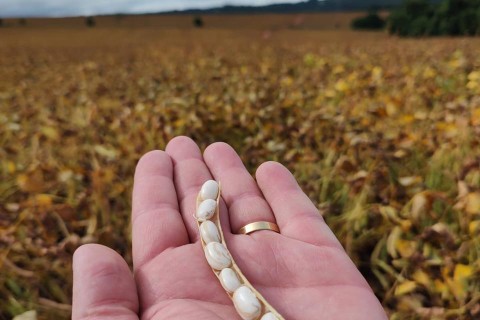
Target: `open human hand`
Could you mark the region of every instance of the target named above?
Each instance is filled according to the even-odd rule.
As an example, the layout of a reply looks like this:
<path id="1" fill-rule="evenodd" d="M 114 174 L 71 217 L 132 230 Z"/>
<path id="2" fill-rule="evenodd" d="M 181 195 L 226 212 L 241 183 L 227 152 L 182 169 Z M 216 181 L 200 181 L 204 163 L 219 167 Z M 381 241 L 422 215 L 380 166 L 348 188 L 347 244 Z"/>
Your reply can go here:
<path id="1" fill-rule="evenodd" d="M 193 216 L 196 208 L 196 197 L 203 183 L 211 179 L 221 182 L 222 188 L 220 211 L 223 233 L 230 252 L 245 276 L 272 306 L 287 319 L 387 319 L 385 313 L 366 281 L 358 271 L 313 204 L 300 188 L 291 173 L 283 166 L 274 162 L 265 162 L 256 171 L 256 182 L 249 174 L 236 152 L 226 143 L 215 143 L 209 146 L 202 155 L 197 145 L 188 137 L 177 137 L 170 141 L 165 151 L 155 151 L 145 154 L 137 165 L 134 184 L 132 217 L 133 275 L 126 263 L 118 253 L 104 246 L 93 244 L 81 246 L 74 254 L 73 319 L 116 319 L 123 320 L 146 319 L 194 319 L 199 320 L 240 319 L 231 302 L 206 260 L 199 238 L 198 227 Z M 277 222 L 281 233 L 265 230 L 246 235 L 236 233 L 241 227 L 256 221 Z"/>

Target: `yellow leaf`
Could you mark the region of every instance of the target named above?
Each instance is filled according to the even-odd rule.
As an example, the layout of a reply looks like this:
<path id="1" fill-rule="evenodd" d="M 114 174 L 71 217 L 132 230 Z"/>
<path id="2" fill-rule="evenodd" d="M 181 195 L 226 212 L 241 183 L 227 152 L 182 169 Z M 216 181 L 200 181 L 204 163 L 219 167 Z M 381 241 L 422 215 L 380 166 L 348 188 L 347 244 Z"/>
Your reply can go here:
<path id="1" fill-rule="evenodd" d="M 395 296 L 399 296 L 410 293 L 411 292 L 415 290 L 417 286 L 415 282 L 409 280 L 402 283 L 395 288 L 395 292 L 394 294 Z"/>
<path id="2" fill-rule="evenodd" d="M 480 83 L 476 81 L 469 81 L 466 86 L 467 88 L 471 90 L 476 90 L 474 89 L 480 88 Z"/>
<path id="3" fill-rule="evenodd" d="M 409 220 L 402 220 L 400 221 L 400 225 L 401 227 L 403 232 L 408 232 L 410 230 L 412 226 L 412 222 Z"/>
<path id="4" fill-rule="evenodd" d="M 480 107 L 475 109 L 472 112 L 471 119 L 472 125 L 476 126 L 479 125 L 480 125 Z"/>
<path id="5" fill-rule="evenodd" d="M 428 116 L 427 112 L 423 111 L 416 111 L 414 114 L 414 118 L 418 120 L 425 120 Z"/>
<path id="6" fill-rule="evenodd" d="M 334 90 L 330 89 L 328 89 L 325 92 L 325 96 L 328 98 L 332 98 L 336 96 L 334 95 L 336 95 Z"/>
<path id="7" fill-rule="evenodd" d="M 480 232 L 480 220 L 475 220 L 477 221 L 471 221 L 469 224 L 469 232 L 471 236 L 478 236 L 478 235 Z"/>
<path id="8" fill-rule="evenodd" d="M 434 280 L 434 285 L 435 291 L 441 295 L 442 297 L 443 298 L 447 296 L 448 296 L 448 288 L 445 283 L 438 279 Z"/>
<path id="9" fill-rule="evenodd" d="M 96 145 L 93 147 L 95 151 L 96 152 L 101 156 L 106 158 L 110 160 L 114 160 L 118 155 L 118 151 L 112 148 L 107 147 L 102 145 Z"/>
<path id="10" fill-rule="evenodd" d="M 338 65 L 336 66 L 335 66 L 333 70 L 333 74 L 339 74 L 344 72 L 345 70 L 344 66 L 342 65 Z"/>
<path id="11" fill-rule="evenodd" d="M 52 140 L 57 141 L 59 138 L 59 133 L 57 129 L 53 127 L 49 126 L 42 126 L 40 130 L 43 135 L 48 138 Z"/>
<path id="12" fill-rule="evenodd" d="M 458 132 L 458 128 L 457 127 L 454 123 L 440 122 L 436 124 L 437 131 L 438 130 L 443 133 L 445 137 L 451 137 L 449 138 L 456 136 Z"/>
<path id="13" fill-rule="evenodd" d="M 444 279 L 451 293 L 452 292 L 456 299 L 462 301 L 465 299 L 467 292 L 467 286 L 465 282 L 466 281 L 457 281 L 448 277 Z"/>
<path id="14" fill-rule="evenodd" d="M 281 80 L 281 85 L 287 87 L 291 86 L 294 82 L 293 78 L 288 76 L 287 77 L 283 77 Z"/>
<path id="15" fill-rule="evenodd" d="M 181 118 L 177 120 L 174 123 L 174 127 L 180 128 L 184 127 L 186 123 L 186 119 L 185 118 Z"/>
<path id="16" fill-rule="evenodd" d="M 14 162 L 10 161 L 9 160 L 6 164 L 6 166 L 7 172 L 11 174 L 15 172 L 16 170 L 16 164 Z"/>
<path id="17" fill-rule="evenodd" d="M 372 69 L 372 79 L 377 81 L 381 80 L 383 73 L 382 68 L 377 66 Z"/>
<path id="18" fill-rule="evenodd" d="M 403 116 L 399 119 L 400 123 L 405 124 L 403 125 L 408 124 L 409 124 L 413 122 L 415 120 L 414 116 L 410 114 L 407 114 Z"/>
<path id="19" fill-rule="evenodd" d="M 465 211 L 469 214 L 473 214 L 477 215 L 480 214 L 480 193 L 478 192 L 472 192 L 474 193 L 469 193 L 466 197 L 466 204 Z"/>
<path id="20" fill-rule="evenodd" d="M 316 57 L 315 55 L 311 53 L 307 53 L 304 57 L 304 64 L 309 67 L 313 67 L 315 65 Z"/>
<path id="21" fill-rule="evenodd" d="M 455 297 L 458 301 L 463 302 L 467 296 L 468 292 L 468 279 L 473 273 L 472 267 L 468 265 L 460 264 L 455 265 L 453 279 L 449 275 L 450 271 L 449 268 L 445 267 L 441 270 L 445 283 L 449 290 Z"/>
<path id="22" fill-rule="evenodd" d="M 398 112 L 398 106 L 395 104 L 390 102 L 386 104 L 386 112 L 388 116 L 393 116 L 397 114 Z"/>
<path id="23" fill-rule="evenodd" d="M 51 195 L 47 194 L 38 194 L 34 196 L 34 201 L 36 205 L 47 208 L 51 207 L 51 206 L 53 202 L 53 198 Z"/>
<path id="24" fill-rule="evenodd" d="M 427 66 L 424 71 L 423 73 L 423 77 L 427 79 L 432 78 L 434 78 L 437 74 L 435 70 L 429 66 Z"/>
<path id="25" fill-rule="evenodd" d="M 341 79 L 337 81 L 335 85 L 335 89 L 340 92 L 345 92 L 349 90 L 349 86 L 348 84 L 345 80 Z"/>
<path id="26" fill-rule="evenodd" d="M 411 256 L 416 250 L 416 242 L 412 241 L 400 239 L 396 242 L 395 247 L 397 251 L 402 257 L 407 258 Z"/>
<path id="27" fill-rule="evenodd" d="M 394 157 L 397 158 L 402 158 L 406 156 L 407 154 L 407 152 L 405 150 L 401 149 L 396 151 L 395 150 Z"/>
<path id="28" fill-rule="evenodd" d="M 455 267 L 454 272 L 454 280 L 457 281 L 463 281 L 465 280 L 473 274 L 472 266 L 468 265 L 461 264 L 457 264 Z"/>
<path id="29" fill-rule="evenodd" d="M 468 76 L 468 80 L 473 81 L 480 81 L 480 72 L 478 71 L 472 71 Z"/>
<path id="30" fill-rule="evenodd" d="M 394 208 L 390 206 L 381 206 L 379 209 L 380 213 L 390 219 L 394 220 L 398 220 L 398 211 Z"/>
<path id="31" fill-rule="evenodd" d="M 466 60 L 462 52 L 462 51 L 459 51 L 459 50 L 454 53 L 452 59 L 448 62 L 449 66 L 453 69 L 457 69 L 463 67 L 466 61 Z"/>
<path id="32" fill-rule="evenodd" d="M 372 119 L 370 118 L 362 118 L 361 121 L 362 126 L 366 126 L 365 127 L 370 125 L 372 123 Z"/>
<path id="33" fill-rule="evenodd" d="M 426 273 L 420 269 L 416 270 L 412 276 L 412 277 L 417 283 L 421 284 L 426 287 L 428 287 L 431 285 L 431 281 L 430 278 L 427 273 Z"/>

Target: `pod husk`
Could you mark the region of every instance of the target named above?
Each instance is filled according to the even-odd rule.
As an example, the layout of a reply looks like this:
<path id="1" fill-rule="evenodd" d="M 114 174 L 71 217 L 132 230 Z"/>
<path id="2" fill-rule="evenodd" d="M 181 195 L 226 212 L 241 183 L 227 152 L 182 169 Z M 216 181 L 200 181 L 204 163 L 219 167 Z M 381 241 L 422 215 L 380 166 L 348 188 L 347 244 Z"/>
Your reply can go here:
<path id="1" fill-rule="evenodd" d="M 224 237 L 220 221 L 220 209 L 221 187 L 220 183 L 218 183 L 218 192 L 216 202 L 217 203 L 215 213 L 211 219 L 208 219 L 211 221 L 217 226 L 221 240 L 221 242 L 227 249 L 231 258 L 232 264 L 230 268 L 234 270 L 238 276 L 241 283 L 252 291 L 260 302 L 262 306 L 262 311 L 260 315 L 256 320 L 261 318 L 265 314 L 270 312 L 276 316 L 280 320 L 285 320 L 266 300 L 254 287 L 243 274 L 238 266 L 229 250 Z M 196 209 L 202 201 L 199 192 L 196 199 Z M 220 271 L 216 270 L 212 268 L 212 270 L 220 282 Z M 205 244 L 202 238 L 200 237 L 201 244 L 203 249 L 205 250 Z M 233 303 L 233 292 L 231 295 L 229 292 L 225 291 L 227 295 L 231 298 Z M 195 219 L 199 228 L 201 223 L 196 219 Z"/>

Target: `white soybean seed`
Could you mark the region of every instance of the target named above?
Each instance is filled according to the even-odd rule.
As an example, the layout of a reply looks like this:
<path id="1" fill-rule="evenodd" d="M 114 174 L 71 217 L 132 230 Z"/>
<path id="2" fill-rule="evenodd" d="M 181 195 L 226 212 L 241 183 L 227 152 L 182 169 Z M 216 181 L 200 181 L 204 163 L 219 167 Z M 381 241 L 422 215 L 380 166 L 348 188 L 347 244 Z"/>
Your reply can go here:
<path id="1" fill-rule="evenodd" d="M 201 223 L 200 228 L 200 232 L 202 240 L 207 244 L 211 242 L 220 242 L 220 237 L 218 229 L 212 221 L 208 220 Z"/>
<path id="2" fill-rule="evenodd" d="M 197 209 L 196 216 L 197 220 L 202 221 L 208 220 L 209 219 L 214 215 L 216 208 L 216 201 L 211 199 L 208 199 L 201 202 Z"/>
<path id="3" fill-rule="evenodd" d="M 218 195 L 219 187 L 217 182 L 213 180 L 208 180 L 203 184 L 201 188 L 200 195 L 201 199 L 205 200 L 206 199 L 211 199 L 216 200 Z"/>
<path id="4" fill-rule="evenodd" d="M 270 313 L 266 313 L 265 316 L 264 314 L 260 320 L 278 320 L 278 319 L 273 313 L 269 312 Z"/>
<path id="5" fill-rule="evenodd" d="M 240 280 L 235 272 L 235 271 L 230 268 L 224 268 L 220 273 L 220 281 L 223 287 L 227 292 L 232 293 L 241 286 Z"/>
<path id="6" fill-rule="evenodd" d="M 241 286 L 234 292 L 233 299 L 234 305 L 237 311 L 241 317 L 245 320 L 253 320 L 258 318 L 261 312 L 262 308 L 260 303 L 253 292 L 249 288 L 245 286 Z"/>
<path id="7" fill-rule="evenodd" d="M 228 251 L 224 245 L 218 242 L 211 242 L 205 246 L 205 254 L 207 261 L 212 268 L 216 270 L 221 270 L 230 266 L 231 264 L 231 259 L 230 255 Z"/>

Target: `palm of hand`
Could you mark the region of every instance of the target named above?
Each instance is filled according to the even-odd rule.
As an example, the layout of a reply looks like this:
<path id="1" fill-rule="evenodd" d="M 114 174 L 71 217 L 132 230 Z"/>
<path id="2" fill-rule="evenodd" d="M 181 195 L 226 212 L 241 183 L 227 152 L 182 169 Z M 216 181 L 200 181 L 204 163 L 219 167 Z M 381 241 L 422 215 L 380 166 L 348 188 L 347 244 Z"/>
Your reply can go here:
<path id="1" fill-rule="evenodd" d="M 268 194 L 262 188 L 278 222 L 284 225 L 280 234 L 269 231 L 259 231 L 250 235 L 234 235 L 230 229 L 247 224 L 231 212 L 265 212 L 265 206 L 255 198 L 255 192 L 249 192 L 238 195 L 228 190 L 220 207 L 222 227 L 228 248 L 241 270 L 254 287 L 287 319 L 386 319 L 385 314 L 369 287 L 320 217 L 306 214 L 311 210 L 310 204 L 291 206 L 285 201 L 306 200 L 303 194 L 295 193 L 288 199 L 283 196 L 276 198 L 274 193 Z M 93 315 L 120 316 L 124 319 L 138 319 L 138 313 L 144 319 L 240 319 L 230 300 L 206 261 L 191 214 L 198 186 L 193 189 L 194 179 L 205 181 L 208 177 L 195 173 L 193 177 L 182 178 L 175 174 L 179 207 L 175 208 L 174 203 L 162 204 L 158 210 L 167 211 L 182 211 L 185 232 L 175 232 L 165 226 L 178 224 L 178 220 L 171 214 L 160 225 L 141 223 L 159 211 L 143 205 L 133 220 L 135 283 L 124 281 L 125 266 L 116 267 L 116 273 L 111 272 L 112 267 L 100 267 L 91 272 L 104 278 L 113 276 L 118 285 L 110 290 L 110 296 L 95 300 L 93 296 L 99 295 L 100 288 L 88 299 L 79 295 L 90 289 L 79 288 L 79 280 L 75 282 L 73 319 L 80 319 Z M 171 156 L 178 164 L 186 152 L 191 157 L 197 151 L 191 141 L 185 138 L 178 138 L 169 143 Z M 142 226 L 143 237 L 149 240 L 135 243 L 136 224 Z M 217 152 L 232 152 L 222 145 L 216 147 Z M 277 164 L 271 164 L 270 170 L 284 170 Z M 215 171 L 224 169 L 211 165 L 210 169 L 216 178 Z M 289 211 L 289 216 L 282 216 L 277 208 Z M 245 209 L 238 203 L 250 199 Z M 281 180 L 284 173 L 275 172 L 275 176 Z M 160 236 L 165 243 L 156 248 Z M 161 233 L 147 235 L 154 229 Z M 155 199 L 150 205 L 159 207 Z M 90 254 L 85 250 L 77 255 Z M 261 186 L 261 179 L 257 171 L 257 178 Z M 115 302 L 117 307 L 107 306 Z M 80 271 L 75 270 L 75 279 Z M 217 160 L 218 154 L 211 157 Z M 136 198 L 134 193 L 134 212 Z M 139 195 L 142 199 L 149 196 Z M 286 217 L 293 220 L 288 223 Z M 84 272 L 80 277 L 87 277 Z"/>
<path id="2" fill-rule="evenodd" d="M 326 266 L 340 259 L 344 259 L 342 251 L 331 247 L 318 247 L 274 234 L 262 233 L 253 239 L 248 236 L 234 236 L 228 243 L 233 255 L 237 257 L 236 261 L 253 286 L 287 319 L 318 319 L 320 314 L 325 319 L 353 319 L 363 317 L 379 306 L 369 287 L 361 283 L 356 284 L 337 268 L 329 270 Z M 151 269 L 155 270 L 155 275 L 149 277 L 150 281 L 143 289 L 147 299 L 145 319 L 240 319 L 225 292 L 205 260 L 201 247 L 198 243 L 168 251 L 165 255 L 152 262 Z M 188 263 L 171 264 L 173 260 L 178 261 L 188 261 Z M 154 273 L 147 268 L 146 273 Z"/>

